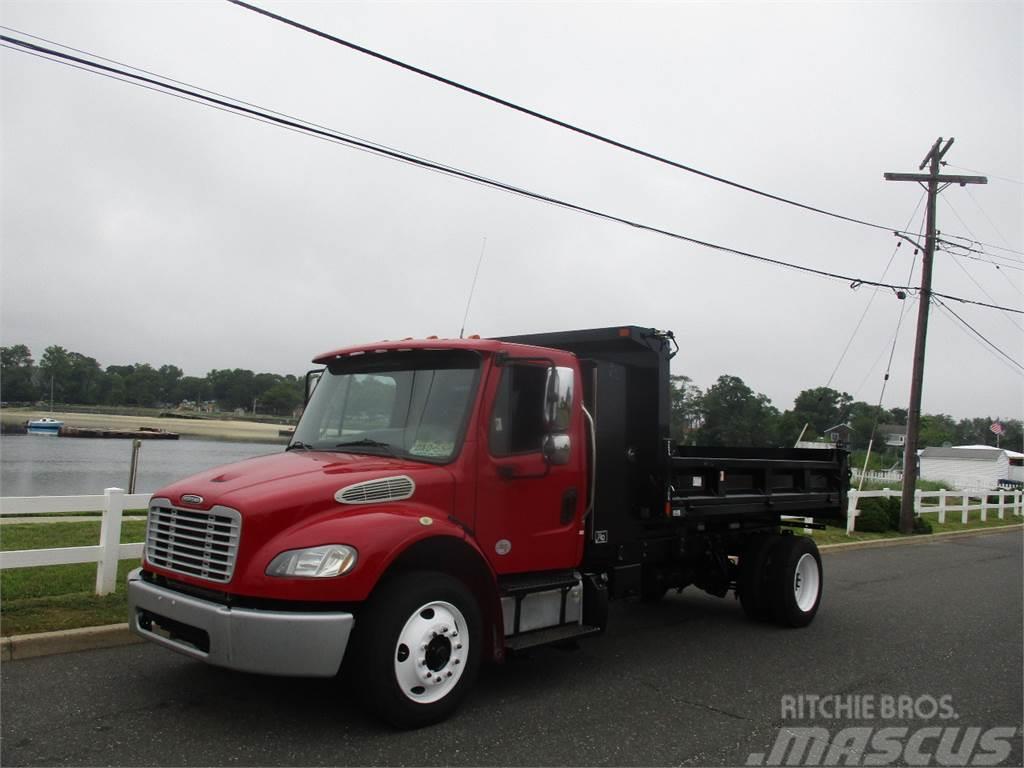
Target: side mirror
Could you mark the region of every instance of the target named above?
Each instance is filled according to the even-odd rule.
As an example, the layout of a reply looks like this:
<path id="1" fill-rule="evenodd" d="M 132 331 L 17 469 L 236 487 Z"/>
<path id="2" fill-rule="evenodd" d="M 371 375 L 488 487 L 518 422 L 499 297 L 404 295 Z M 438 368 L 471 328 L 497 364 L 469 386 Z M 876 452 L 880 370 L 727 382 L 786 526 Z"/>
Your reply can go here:
<path id="1" fill-rule="evenodd" d="M 551 465 L 564 465 L 569 462 L 571 451 L 571 440 L 569 434 L 550 434 L 545 437 L 542 449 L 542 453 L 546 462 Z"/>
<path id="2" fill-rule="evenodd" d="M 568 430 L 572 412 L 574 389 L 574 373 L 572 369 L 567 367 L 550 367 L 547 372 L 544 405 L 544 428 L 549 433 L 564 432 Z"/>
<path id="3" fill-rule="evenodd" d="M 304 403 L 308 405 L 311 396 L 324 372 L 324 369 L 315 369 L 307 372 L 305 376 L 305 382 Z"/>

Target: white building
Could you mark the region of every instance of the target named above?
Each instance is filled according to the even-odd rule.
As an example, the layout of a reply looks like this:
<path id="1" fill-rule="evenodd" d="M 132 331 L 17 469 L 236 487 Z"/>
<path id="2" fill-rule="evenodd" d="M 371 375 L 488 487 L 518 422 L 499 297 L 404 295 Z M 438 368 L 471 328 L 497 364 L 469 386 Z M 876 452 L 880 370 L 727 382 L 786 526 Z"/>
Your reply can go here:
<path id="1" fill-rule="evenodd" d="M 997 488 L 1000 480 L 1024 480 L 1024 454 L 988 446 L 962 446 L 949 448 L 927 448 L 920 452 L 920 478 L 928 480 L 946 483 L 950 489 L 965 490 L 981 490 Z"/>

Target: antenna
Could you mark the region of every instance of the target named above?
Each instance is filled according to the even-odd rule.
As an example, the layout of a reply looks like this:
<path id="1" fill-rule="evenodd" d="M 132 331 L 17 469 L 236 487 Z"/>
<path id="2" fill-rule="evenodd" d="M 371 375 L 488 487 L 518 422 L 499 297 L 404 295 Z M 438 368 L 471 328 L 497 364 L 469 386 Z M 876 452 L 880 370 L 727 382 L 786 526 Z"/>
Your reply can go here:
<path id="1" fill-rule="evenodd" d="M 488 237 L 484 236 L 482 245 L 468 298 L 461 329 L 460 330 L 459 338 L 462 339 L 464 336 L 465 327 L 469 312 L 472 299 L 480 269 L 483 260 Z"/>

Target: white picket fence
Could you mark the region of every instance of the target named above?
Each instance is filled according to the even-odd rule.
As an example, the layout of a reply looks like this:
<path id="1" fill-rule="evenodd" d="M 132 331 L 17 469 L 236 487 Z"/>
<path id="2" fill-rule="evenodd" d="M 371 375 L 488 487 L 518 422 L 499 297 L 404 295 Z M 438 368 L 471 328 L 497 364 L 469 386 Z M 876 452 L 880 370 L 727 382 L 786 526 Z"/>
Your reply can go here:
<path id="1" fill-rule="evenodd" d="M 856 467 L 852 467 L 851 471 L 853 479 L 859 481 L 863 475 L 864 481 L 873 482 L 887 482 L 902 483 L 903 473 L 901 470 L 870 470 L 863 472 Z"/>
<path id="2" fill-rule="evenodd" d="M 98 545 L 88 546 L 0 552 L 0 570 L 50 565 L 85 563 L 97 563 L 95 591 L 98 596 L 113 593 L 116 587 L 118 561 L 126 559 L 137 559 L 142 556 L 143 542 L 120 544 L 123 510 L 148 508 L 151 494 L 127 494 L 121 488 L 109 488 L 101 495 L 34 497 L 0 497 L 0 516 L 81 512 L 102 512 Z"/>
<path id="3" fill-rule="evenodd" d="M 923 491 L 919 489 L 915 491 L 914 513 L 916 517 L 924 513 L 937 513 L 937 521 L 945 524 L 947 513 L 959 513 L 963 524 L 968 523 L 970 512 L 978 512 L 980 521 L 986 521 L 990 512 L 996 512 L 998 519 L 1004 519 L 1007 513 L 1018 517 L 1024 515 L 1024 492 L 1017 490 L 965 491 L 955 490 Z M 850 491 L 848 497 L 847 532 L 854 533 L 856 518 L 861 514 L 857 504 L 861 498 L 901 498 L 902 491 L 887 488 L 879 491 Z M 997 502 L 988 501 L 990 497 L 999 497 Z"/>

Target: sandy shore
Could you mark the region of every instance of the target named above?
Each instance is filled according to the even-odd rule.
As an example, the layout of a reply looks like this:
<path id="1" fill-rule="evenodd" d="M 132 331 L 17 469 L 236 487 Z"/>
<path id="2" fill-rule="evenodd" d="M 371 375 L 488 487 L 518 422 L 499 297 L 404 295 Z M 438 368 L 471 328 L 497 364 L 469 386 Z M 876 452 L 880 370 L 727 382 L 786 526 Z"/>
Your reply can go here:
<path id="1" fill-rule="evenodd" d="M 3 422 L 22 424 L 27 420 L 47 416 L 63 421 L 68 427 L 133 430 L 143 427 L 165 430 L 187 436 L 239 441 L 283 443 L 287 439 L 279 436 L 279 430 L 285 428 L 281 425 L 232 420 L 207 420 L 117 415 L 53 412 L 18 408 L 14 409 L 4 409 L 0 415 Z"/>

